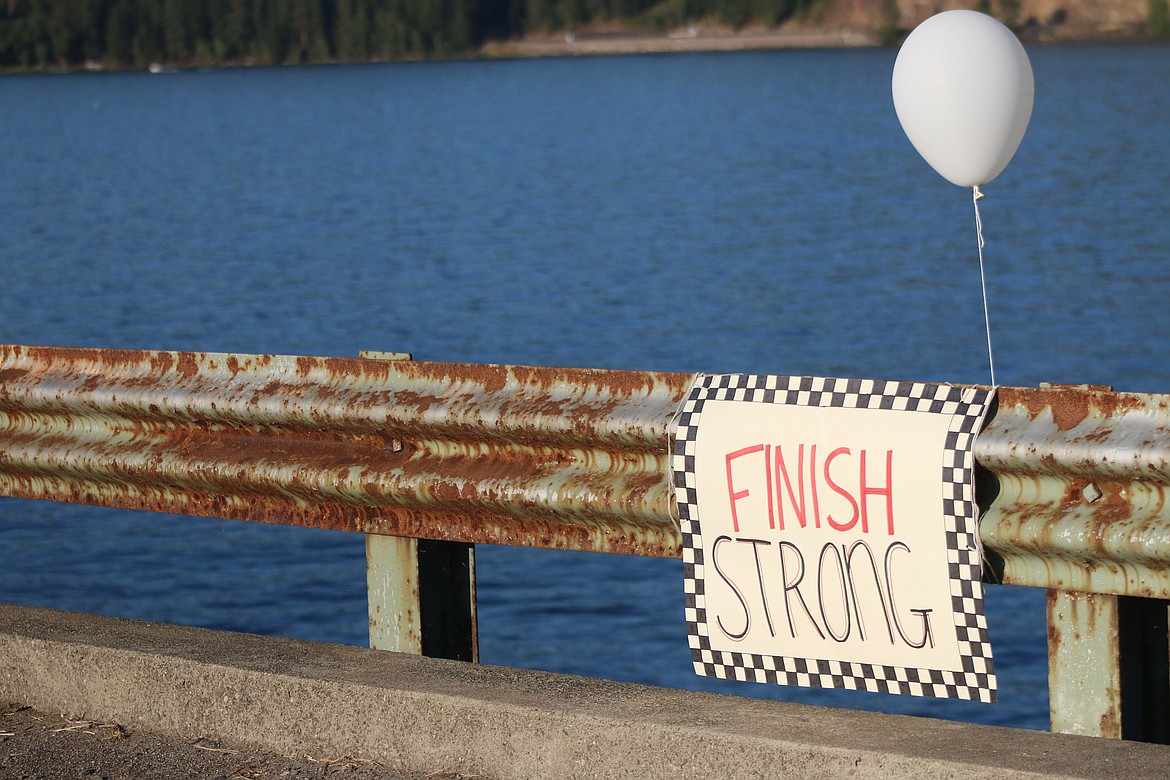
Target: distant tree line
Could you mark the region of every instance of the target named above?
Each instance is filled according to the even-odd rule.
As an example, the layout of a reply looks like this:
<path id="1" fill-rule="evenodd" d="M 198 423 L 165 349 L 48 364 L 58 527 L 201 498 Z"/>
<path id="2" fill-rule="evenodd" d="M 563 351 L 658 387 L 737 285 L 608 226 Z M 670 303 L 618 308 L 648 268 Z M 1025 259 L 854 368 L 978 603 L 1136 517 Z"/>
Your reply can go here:
<path id="1" fill-rule="evenodd" d="M 1148 10 L 1148 30 L 1152 38 L 1170 39 L 1170 4 L 1165 0 L 1148 0 L 1147 6 Z"/>
<path id="2" fill-rule="evenodd" d="M 755 21 L 772 26 L 812 6 L 817 0 L 0 0 L 0 68 L 78 67 L 88 62 L 120 67 L 146 67 L 149 63 L 206 64 L 241 62 L 274 63 L 365 60 L 459 55 L 491 39 L 502 39 L 530 31 L 572 29 L 596 20 L 622 20 L 657 29 L 711 16 L 737 26 Z"/>

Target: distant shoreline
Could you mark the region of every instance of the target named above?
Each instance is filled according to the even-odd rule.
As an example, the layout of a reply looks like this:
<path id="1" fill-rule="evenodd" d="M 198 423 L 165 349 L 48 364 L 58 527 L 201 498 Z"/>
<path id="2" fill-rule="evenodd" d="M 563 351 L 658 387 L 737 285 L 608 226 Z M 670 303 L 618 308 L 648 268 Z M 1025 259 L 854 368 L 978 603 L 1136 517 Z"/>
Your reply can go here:
<path id="1" fill-rule="evenodd" d="M 278 64 L 248 60 L 231 60 L 215 62 L 152 62 L 147 68 L 110 66 L 100 61 L 69 67 L 0 69 L 0 75 L 37 73 L 130 72 L 172 73 L 181 70 L 357 64 L 429 61 L 618 55 L 748 51 L 755 50 L 868 48 L 899 45 L 901 38 L 891 42 L 874 30 L 855 28 L 825 29 L 797 24 L 771 28 L 757 26 L 737 30 L 717 23 L 705 23 L 660 32 L 620 26 L 587 27 L 576 31 L 545 32 L 512 39 L 488 41 L 475 49 L 436 57 L 406 56 L 394 59 L 328 60 Z M 1158 41 L 1134 27 L 1110 30 L 1060 25 L 1030 26 L 1022 27 L 1017 33 L 1025 43 L 1105 43 Z"/>
<path id="2" fill-rule="evenodd" d="M 778 49 L 871 47 L 881 45 L 877 35 L 856 31 L 827 32 L 810 30 L 754 29 L 739 32 L 717 29 L 713 31 L 697 26 L 663 33 L 635 32 L 587 32 L 527 37 L 522 39 L 486 43 L 480 50 L 480 56 L 525 58 L 567 56 L 691 52 L 736 51 Z"/>
<path id="3" fill-rule="evenodd" d="M 395 59 L 333 60 L 278 64 L 239 60 L 210 63 L 167 62 L 151 63 L 147 68 L 107 66 L 104 62 L 90 62 L 70 68 L 12 69 L 0 70 L 0 74 L 40 73 L 127 72 L 173 73 L 182 70 L 357 64 L 426 61 L 561 57 L 602 55 L 749 51 L 753 50 L 874 47 L 882 45 L 877 34 L 854 30 L 834 31 L 756 27 L 738 31 L 717 25 L 696 27 L 660 32 L 632 29 L 587 29 L 575 32 L 545 33 L 514 39 L 487 42 L 476 49 L 443 57 L 403 57 Z"/>
<path id="4" fill-rule="evenodd" d="M 590 55 L 818 48 L 852 48 L 898 46 L 909 30 L 899 28 L 895 33 L 883 35 L 879 30 L 864 26 L 810 24 L 806 22 L 789 22 L 777 28 L 751 27 L 737 30 L 717 23 L 704 23 L 662 32 L 620 27 L 608 28 L 586 28 L 578 31 L 535 34 L 516 39 L 486 42 L 473 56 L 525 58 Z M 1110 27 L 1060 22 L 1039 23 L 1032 17 L 1014 31 L 1024 43 L 1107 43 L 1166 42 L 1147 32 L 1144 24 L 1132 21 Z"/>

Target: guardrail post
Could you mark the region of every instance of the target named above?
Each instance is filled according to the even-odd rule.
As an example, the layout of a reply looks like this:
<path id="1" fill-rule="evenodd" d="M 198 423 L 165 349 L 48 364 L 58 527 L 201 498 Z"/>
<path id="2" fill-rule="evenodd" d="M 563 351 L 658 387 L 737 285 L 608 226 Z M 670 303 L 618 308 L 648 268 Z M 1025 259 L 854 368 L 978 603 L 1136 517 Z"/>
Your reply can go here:
<path id="1" fill-rule="evenodd" d="M 478 658 L 475 600 L 474 546 L 466 543 L 416 539 L 366 534 L 369 631 L 370 648 L 475 662 Z"/>
<path id="2" fill-rule="evenodd" d="M 478 650 L 475 598 L 474 544 L 366 534 L 368 612 L 370 648 L 477 662 Z M 363 351 L 359 356 L 365 359 L 410 360 L 409 354 Z"/>
<path id="3" fill-rule="evenodd" d="M 1155 599 L 1051 590 L 1047 593 L 1050 708 L 1051 731 L 1118 739 L 1166 743 L 1170 734 L 1170 640 L 1167 623 L 1167 602 Z"/>

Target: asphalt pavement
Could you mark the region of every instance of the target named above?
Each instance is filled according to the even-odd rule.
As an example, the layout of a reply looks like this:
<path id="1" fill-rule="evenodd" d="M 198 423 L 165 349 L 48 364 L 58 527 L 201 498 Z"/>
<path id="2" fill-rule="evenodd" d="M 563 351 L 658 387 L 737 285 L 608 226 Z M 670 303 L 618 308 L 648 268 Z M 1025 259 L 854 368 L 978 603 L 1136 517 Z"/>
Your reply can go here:
<path id="1" fill-rule="evenodd" d="M 46 713 L 12 702 L 0 702 L 0 778 L 7 780 L 200 780 L 213 778 L 227 780 L 303 780 L 323 778 L 342 780 L 455 780 L 472 777 L 448 772 L 414 773 L 392 771 L 372 759 L 348 755 L 286 757 L 242 746 L 205 739 L 188 741 L 111 722 L 102 722 Z"/>

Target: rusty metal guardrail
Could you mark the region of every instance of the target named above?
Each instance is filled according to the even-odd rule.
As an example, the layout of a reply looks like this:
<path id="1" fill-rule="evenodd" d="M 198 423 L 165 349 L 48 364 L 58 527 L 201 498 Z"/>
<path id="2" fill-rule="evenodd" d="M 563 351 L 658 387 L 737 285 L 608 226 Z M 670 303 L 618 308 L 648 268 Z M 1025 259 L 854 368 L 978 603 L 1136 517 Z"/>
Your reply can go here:
<path id="1" fill-rule="evenodd" d="M 668 467 L 670 422 L 693 376 L 686 374 L 412 362 L 379 352 L 352 359 L 0 346 L 0 495 L 339 529 L 367 534 L 372 647 L 475 659 L 474 543 L 491 543 L 670 557 L 680 552 Z M 992 558 L 990 580 L 1048 588 L 1052 728 L 1075 733 L 1166 741 L 1170 692 L 1166 618 L 1170 587 L 1170 516 L 1165 501 L 1170 475 L 1170 396 L 1115 393 L 1103 389 L 1061 388 L 1000 388 L 997 408 L 976 444 L 984 516 L 979 529 Z"/>
<path id="2" fill-rule="evenodd" d="M 667 428 L 688 379 L 683 375 L 351 359 L 0 347 L 0 412 L 3 423 L 0 482 L 6 495 L 442 540 L 520 545 L 664 556 L 676 555 L 679 541 L 671 516 L 667 461 Z"/>
<path id="3" fill-rule="evenodd" d="M 979 521 L 985 547 L 1001 558 L 1000 582 L 1048 588 L 1048 640 L 1051 725 L 1055 731 L 1161 742 L 1170 741 L 1170 697 L 1167 605 L 1170 598 L 1170 510 L 1166 507 L 1170 480 L 1170 396 L 1114 393 L 1105 389 L 1043 388 L 1034 390 L 1002 388 L 996 413 L 976 444 L 976 461 L 994 475 L 996 493 Z"/>

